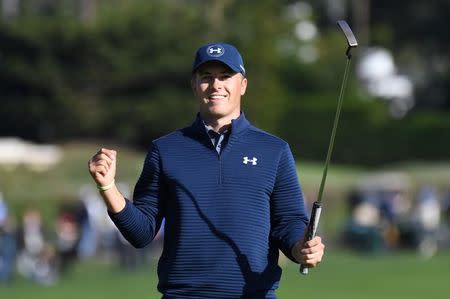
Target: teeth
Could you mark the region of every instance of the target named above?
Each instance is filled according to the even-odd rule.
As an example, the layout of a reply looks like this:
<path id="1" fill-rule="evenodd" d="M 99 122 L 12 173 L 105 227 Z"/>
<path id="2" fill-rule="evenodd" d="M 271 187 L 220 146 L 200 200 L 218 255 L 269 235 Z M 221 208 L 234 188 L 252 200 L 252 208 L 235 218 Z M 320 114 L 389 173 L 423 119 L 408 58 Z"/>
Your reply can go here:
<path id="1" fill-rule="evenodd" d="M 213 95 L 208 97 L 211 99 L 222 99 L 226 97 L 222 95 L 221 95 Z"/>

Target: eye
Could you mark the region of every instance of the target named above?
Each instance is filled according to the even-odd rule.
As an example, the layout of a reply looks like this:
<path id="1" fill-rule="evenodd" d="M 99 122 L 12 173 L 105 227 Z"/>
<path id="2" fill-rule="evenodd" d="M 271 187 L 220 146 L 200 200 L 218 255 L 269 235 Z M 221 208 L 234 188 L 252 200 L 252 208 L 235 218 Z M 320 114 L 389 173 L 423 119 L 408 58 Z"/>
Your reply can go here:
<path id="1" fill-rule="evenodd" d="M 202 82 L 209 82 L 213 80 L 213 79 L 212 75 L 208 74 L 204 74 L 200 76 L 201 83 Z"/>
<path id="2" fill-rule="evenodd" d="M 232 77 L 232 75 L 228 73 L 221 75 L 220 79 L 222 80 L 226 80 Z"/>

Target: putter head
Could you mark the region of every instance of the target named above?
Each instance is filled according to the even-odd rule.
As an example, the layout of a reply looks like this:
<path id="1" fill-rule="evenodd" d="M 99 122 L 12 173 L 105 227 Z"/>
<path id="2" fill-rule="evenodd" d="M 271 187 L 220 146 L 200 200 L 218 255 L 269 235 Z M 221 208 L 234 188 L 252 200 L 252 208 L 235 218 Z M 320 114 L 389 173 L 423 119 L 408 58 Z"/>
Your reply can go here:
<path id="1" fill-rule="evenodd" d="M 348 46 L 346 53 L 347 57 L 349 58 L 351 57 L 350 52 L 351 49 L 358 46 L 358 43 L 351 29 L 345 20 L 340 20 L 338 21 L 337 22 L 338 26 L 340 27 L 344 34 L 346 38 Z"/>

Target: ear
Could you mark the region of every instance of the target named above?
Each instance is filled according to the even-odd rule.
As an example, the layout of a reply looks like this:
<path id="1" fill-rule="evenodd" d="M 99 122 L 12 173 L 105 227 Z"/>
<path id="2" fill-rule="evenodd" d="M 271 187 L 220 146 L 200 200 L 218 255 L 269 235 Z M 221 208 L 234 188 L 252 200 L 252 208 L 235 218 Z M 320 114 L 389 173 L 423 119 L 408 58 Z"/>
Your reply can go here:
<path id="1" fill-rule="evenodd" d="M 242 81 L 241 82 L 241 91 L 240 93 L 242 97 L 245 93 L 247 88 L 247 82 L 248 84 L 247 78 L 243 77 Z"/>

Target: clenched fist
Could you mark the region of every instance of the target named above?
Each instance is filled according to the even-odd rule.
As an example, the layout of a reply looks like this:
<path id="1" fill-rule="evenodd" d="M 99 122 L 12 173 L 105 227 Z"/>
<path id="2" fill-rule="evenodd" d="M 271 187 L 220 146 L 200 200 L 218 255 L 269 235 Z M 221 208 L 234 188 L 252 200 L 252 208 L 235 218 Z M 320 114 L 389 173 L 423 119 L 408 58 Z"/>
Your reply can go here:
<path id="1" fill-rule="evenodd" d="M 94 180 L 98 186 L 105 186 L 110 185 L 114 181 L 116 173 L 116 162 L 117 152 L 109 149 L 101 148 L 88 162 L 89 171 Z"/>

